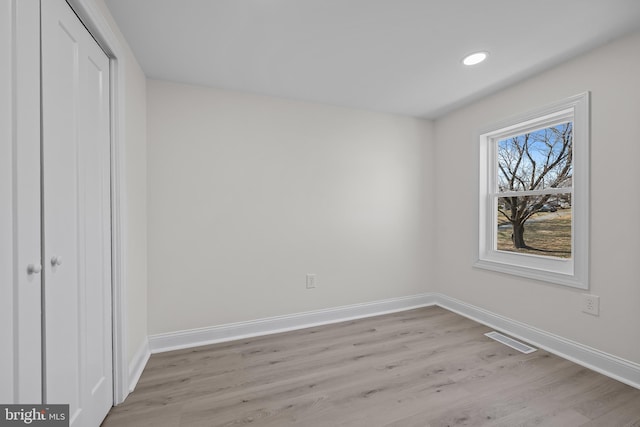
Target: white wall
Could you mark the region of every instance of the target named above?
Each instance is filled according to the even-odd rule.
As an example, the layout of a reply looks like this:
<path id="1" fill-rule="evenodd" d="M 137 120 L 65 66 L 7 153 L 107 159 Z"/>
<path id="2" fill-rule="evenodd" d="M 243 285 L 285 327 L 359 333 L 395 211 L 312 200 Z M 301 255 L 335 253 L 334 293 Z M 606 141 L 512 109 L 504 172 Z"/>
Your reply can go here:
<path id="1" fill-rule="evenodd" d="M 126 75 L 126 120 L 125 124 L 126 140 L 125 150 L 126 210 L 125 217 L 127 233 L 126 250 L 126 268 L 127 330 L 128 334 L 127 345 L 130 363 L 136 356 L 140 349 L 147 341 L 147 176 L 146 115 L 146 78 L 130 52 L 127 61 L 128 65 Z"/>
<path id="2" fill-rule="evenodd" d="M 149 334 L 156 334 L 416 294 L 430 290 L 433 285 L 432 241 L 433 215 L 429 207 L 433 200 L 432 123 L 423 120 L 157 81 L 147 81 L 148 143 Z M 317 273 L 317 289 L 305 290 L 305 273 Z"/>
<path id="3" fill-rule="evenodd" d="M 640 34 L 635 34 L 605 46 L 443 117 L 436 122 L 437 246 L 438 285 L 444 294 L 558 335 L 635 362 L 640 362 L 640 285 L 640 222 L 638 218 L 640 199 L 638 195 L 640 147 Z M 474 173 L 476 160 L 473 156 L 474 133 L 481 127 L 499 120 L 584 91 L 592 92 L 591 187 L 591 293 L 601 296 L 601 316 L 595 317 L 581 312 L 581 291 L 471 268 L 471 256 L 476 237 L 473 233 L 476 177 Z"/>
<path id="4" fill-rule="evenodd" d="M 119 83 L 124 85 L 125 98 L 124 103 L 124 145 L 125 157 L 123 178 L 124 182 L 124 226 L 126 231 L 125 252 L 125 282 L 127 350 L 130 364 L 135 364 L 140 349 L 147 341 L 147 213 L 146 134 L 146 78 L 130 48 L 115 22 L 103 0 L 95 0 L 95 3 L 117 37 L 120 44 L 124 49 L 125 54 L 124 58 L 118 58 L 125 64 L 125 81 Z"/>

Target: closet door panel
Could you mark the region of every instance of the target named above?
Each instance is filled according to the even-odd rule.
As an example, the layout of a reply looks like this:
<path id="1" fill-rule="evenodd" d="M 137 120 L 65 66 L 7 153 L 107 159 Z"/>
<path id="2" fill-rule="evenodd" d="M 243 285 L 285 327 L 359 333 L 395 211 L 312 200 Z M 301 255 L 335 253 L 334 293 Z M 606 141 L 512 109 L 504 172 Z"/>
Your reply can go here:
<path id="1" fill-rule="evenodd" d="M 0 71 L 3 88 L 1 96 L 0 141 L 0 189 L 2 204 L 0 208 L 0 246 L 8 251 L 0 263 L 0 333 L 3 337 L 0 346 L 0 401 L 7 403 L 39 403 L 42 397 L 41 368 L 41 273 L 37 272 L 41 263 L 40 132 L 40 0 L 3 1 L 0 13 Z"/>
<path id="2" fill-rule="evenodd" d="M 45 273 L 44 280 L 45 376 L 45 399 L 47 403 L 69 403 L 71 426 L 98 426 L 112 405 L 111 267 L 110 217 L 109 60 L 63 0 L 49 0 L 42 3 L 43 218 Z"/>
<path id="3" fill-rule="evenodd" d="M 83 317 L 87 333 L 85 337 L 85 385 L 88 395 L 87 405 L 92 413 L 106 415 L 113 402 L 111 276 L 110 181 L 110 132 L 109 109 L 109 60 L 92 38 L 87 41 L 80 64 L 81 72 L 81 108 L 79 132 L 80 203 L 80 278 L 83 299 L 81 305 L 87 313 Z"/>
<path id="4" fill-rule="evenodd" d="M 83 30 L 80 24 L 64 17 L 46 19 L 52 12 L 48 10 L 58 2 L 42 1 L 42 109 L 43 196 L 44 266 L 44 313 L 45 401 L 49 403 L 70 404 L 70 417 L 73 423 L 80 416 L 82 405 L 80 398 L 82 360 L 80 352 L 81 322 L 83 289 L 79 285 L 79 182 L 78 153 L 79 93 L 79 69 L 80 47 L 78 34 Z"/>

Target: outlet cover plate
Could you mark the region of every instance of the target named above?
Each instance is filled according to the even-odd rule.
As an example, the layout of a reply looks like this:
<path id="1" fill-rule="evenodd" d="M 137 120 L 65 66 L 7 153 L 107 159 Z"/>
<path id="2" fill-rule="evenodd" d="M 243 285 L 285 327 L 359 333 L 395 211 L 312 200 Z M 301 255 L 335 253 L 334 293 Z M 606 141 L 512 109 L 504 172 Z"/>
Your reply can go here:
<path id="1" fill-rule="evenodd" d="M 599 296 L 588 294 L 583 294 L 582 297 L 583 298 L 582 303 L 582 311 L 595 316 L 599 316 Z"/>
<path id="2" fill-rule="evenodd" d="M 316 275 L 311 273 L 310 273 L 306 275 L 306 288 L 309 289 L 316 288 Z"/>

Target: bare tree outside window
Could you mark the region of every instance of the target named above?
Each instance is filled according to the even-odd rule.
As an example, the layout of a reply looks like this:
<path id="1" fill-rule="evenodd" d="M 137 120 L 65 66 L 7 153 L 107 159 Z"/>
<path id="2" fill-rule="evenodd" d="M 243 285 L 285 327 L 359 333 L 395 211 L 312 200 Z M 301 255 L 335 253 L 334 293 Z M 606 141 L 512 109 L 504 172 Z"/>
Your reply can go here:
<path id="1" fill-rule="evenodd" d="M 504 250 L 567 258 L 571 256 L 571 192 L 573 173 L 573 122 L 568 122 L 507 138 L 497 141 L 497 184 L 498 250 Z"/>

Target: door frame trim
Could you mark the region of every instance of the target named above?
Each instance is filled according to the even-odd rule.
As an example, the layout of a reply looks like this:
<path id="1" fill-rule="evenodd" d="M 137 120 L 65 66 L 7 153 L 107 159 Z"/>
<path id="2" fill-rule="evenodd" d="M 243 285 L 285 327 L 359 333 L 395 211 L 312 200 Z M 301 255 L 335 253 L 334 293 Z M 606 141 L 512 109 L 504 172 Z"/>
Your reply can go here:
<path id="1" fill-rule="evenodd" d="M 124 88 L 125 76 L 125 50 L 114 29 L 105 17 L 95 0 L 67 0 L 67 2 L 110 59 L 111 166 L 111 212 L 112 224 L 111 228 L 112 244 L 112 322 L 113 344 L 113 401 L 115 405 L 123 402 L 129 393 L 129 376 L 126 335 L 127 326 L 126 311 L 126 244 L 125 246 L 127 232 L 124 214 L 126 210 L 125 177 L 124 171 L 125 159 L 125 92 Z"/>

